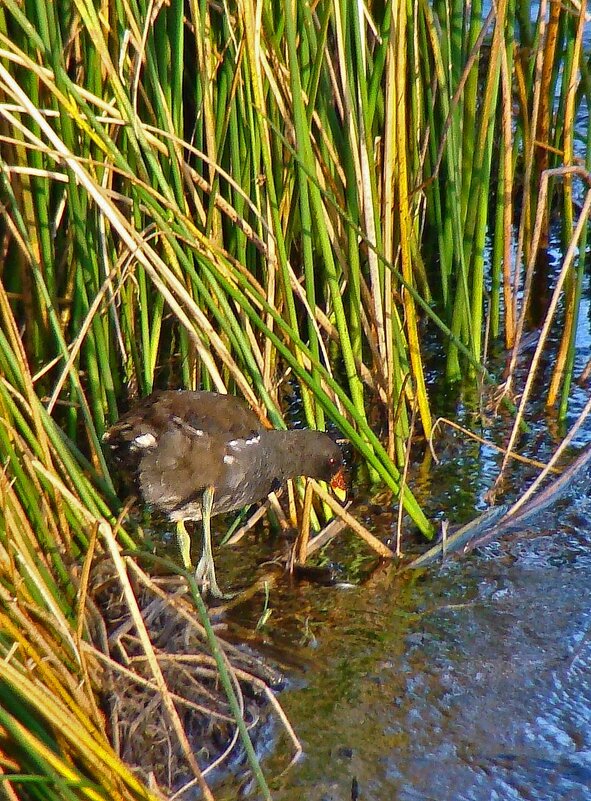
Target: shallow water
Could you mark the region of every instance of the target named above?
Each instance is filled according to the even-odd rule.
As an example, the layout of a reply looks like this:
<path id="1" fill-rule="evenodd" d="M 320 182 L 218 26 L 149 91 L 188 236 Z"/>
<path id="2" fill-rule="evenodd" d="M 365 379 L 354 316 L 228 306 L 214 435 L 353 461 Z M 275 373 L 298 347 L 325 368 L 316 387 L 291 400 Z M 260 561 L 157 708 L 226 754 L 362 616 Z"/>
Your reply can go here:
<path id="1" fill-rule="evenodd" d="M 293 667 L 287 670 L 287 689 L 279 697 L 304 746 L 305 756 L 283 776 L 278 775 L 291 758 L 282 736 L 264 763 L 276 799 L 280 801 L 350 801 L 357 790 L 359 799 L 430 799 L 484 801 L 492 799 L 591 799 L 591 532 L 589 499 L 577 495 L 544 516 L 544 530 L 522 533 L 518 539 L 490 546 L 465 560 L 412 576 L 400 576 L 392 569 L 380 569 L 362 586 L 343 588 L 293 587 L 276 590 L 283 615 L 277 637 L 284 644 L 291 626 Z"/>
<path id="2" fill-rule="evenodd" d="M 349 801 L 356 798 L 377 801 L 457 801 L 591 799 L 591 498 L 589 470 L 575 481 L 566 495 L 532 521 L 529 527 L 457 561 L 409 574 L 384 565 L 371 572 L 375 562 L 352 536 L 329 546 L 327 554 L 346 568 L 353 582 L 334 587 L 280 580 L 270 593 L 271 616 L 261 635 L 260 649 L 272 661 L 285 662 L 286 689 L 278 696 L 302 743 L 305 755 L 284 774 L 292 753 L 281 728 L 270 719 L 258 740 L 275 801 Z M 414 484 L 432 513 L 443 508 L 456 523 L 477 515 L 499 466 L 499 456 L 480 449 L 460 448 L 444 438 L 442 465 L 415 471 Z M 397 514 L 375 499 L 359 501 L 356 512 L 383 540 L 393 535 Z M 557 445 L 542 435 L 543 421 L 521 442 L 544 461 Z M 253 628 L 264 606 L 261 595 L 229 616 L 241 626 Z M 514 489 L 505 496 L 508 501 L 536 472 L 520 467 L 513 470 Z M 277 543 L 263 542 L 241 551 L 245 559 L 261 560 L 260 547 L 277 552 Z M 216 799 L 236 798 L 235 782 L 229 793 L 216 789 Z M 242 797 L 257 797 L 249 781 L 245 780 Z M 219 552 L 226 565 L 236 564 L 236 554 Z"/>

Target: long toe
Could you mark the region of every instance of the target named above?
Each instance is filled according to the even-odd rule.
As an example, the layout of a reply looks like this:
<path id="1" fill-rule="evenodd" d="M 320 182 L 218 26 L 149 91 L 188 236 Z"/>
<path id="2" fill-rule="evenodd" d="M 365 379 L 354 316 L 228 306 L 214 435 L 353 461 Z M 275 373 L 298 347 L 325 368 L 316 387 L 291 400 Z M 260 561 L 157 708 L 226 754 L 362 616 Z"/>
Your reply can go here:
<path id="1" fill-rule="evenodd" d="M 213 597 L 217 599 L 224 599 L 226 600 L 231 598 L 234 596 L 231 594 L 227 594 L 222 592 L 219 587 L 216 580 L 215 575 L 209 577 L 209 581 L 207 583 L 207 589 L 203 591 L 210 593 L 209 594 Z M 206 586 L 204 582 L 204 588 Z"/>
<path id="2" fill-rule="evenodd" d="M 200 559 L 195 572 L 195 578 L 197 583 L 200 588 L 202 596 L 206 597 L 209 595 L 214 598 L 227 600 L 235 596 L 232 594 L 226 594 L 221 591 L 217 582 L 214 565 L 208 561 L 203 555 Z"/>
<path id="3" fill-rule="evenodd" d="M 207 567 L 207 561 L 205 557 L 206 556 L 202 556 L 199 561 L 196 567 L 195 574 L 195 579 L 198 585 L 202 588 L 207 574 L 208 572 Z"/>

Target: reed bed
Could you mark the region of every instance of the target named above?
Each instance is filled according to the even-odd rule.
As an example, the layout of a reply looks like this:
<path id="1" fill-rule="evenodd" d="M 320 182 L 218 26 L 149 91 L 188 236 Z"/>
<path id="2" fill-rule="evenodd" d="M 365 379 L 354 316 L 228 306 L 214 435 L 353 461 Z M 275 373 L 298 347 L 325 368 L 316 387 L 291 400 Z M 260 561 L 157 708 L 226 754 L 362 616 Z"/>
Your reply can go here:
<path id="1" fill-rule="evenodd" d="M 498 383 L 487 361 L 491 343 L 514 350 L 502 390 L 510 403 L 522 332 L 544 319 L 535 288 L 554 282 L 546 260 L 558 213 L 562 250 L 568 254 L 544 326 L 563 329 L 547 401 L 565 416 L 574 372 L 574 348 L 587 242 L 590 129 L 583 116 L 590 89 L 584 3 L 500 1 L 496 4 L 447 2 L 363 5 L 340 3 L 184 3 L 1 0 L 0 13 L 0 179 L 2 253 L 0 297 L 0 574 L 1 578 L 0 779 L 11 798 L 152 798 L 160 792 L 126 768 L 98 701 L 107 653 L 94 650 L 96 561 L 111 560 L 130 611 L 139 580 L 132 551 L 144 547 L 142 534 L 124 514 L 101 449 L 101 435 L 132 398 L 162 386 L 196 386 L 241 394 L 270 425 L 284 426 L 287 398 L 294 398 L 301 422 L 318 428 L 330 427 L 351 443 L 359 468 L 388 488 L 415 530 L 429 538 L 434 529 L 406 483 L 410 435 L 430 437 L 432 426 L 426 371 L 452 381 Z M 148 631 L 140 646 L 189 764 L 191 752 Z M 139 637 L 143 612 L 137 607 L 131 616 Z M 441 359 L 426 358 L 437 342 Z M 527 391 L 517 421 L 526 413 Z"/>

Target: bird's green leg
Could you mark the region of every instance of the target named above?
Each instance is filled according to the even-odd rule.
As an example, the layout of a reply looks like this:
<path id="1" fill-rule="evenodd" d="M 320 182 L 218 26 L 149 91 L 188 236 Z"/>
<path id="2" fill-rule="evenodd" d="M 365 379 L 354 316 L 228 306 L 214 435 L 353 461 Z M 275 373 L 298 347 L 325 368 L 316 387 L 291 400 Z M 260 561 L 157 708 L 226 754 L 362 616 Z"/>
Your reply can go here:
<path id="1" fill-rule="evenodd" d="M 176 533 L 178 546 L 180 551 L 184 567 L 188 571 L 192 566 L 190 552 L 190 547 L 191 543 L 189 534 L 186 530 L 185 525 L 183 520 L 179 520 L 176 525 Z"/>
<path id="2" fill-rule="evenodd" d="M 198 584 L 201 584 L 202 593 L 208 593 L 217 598 L 225 598 L 224 594 L 220 590 L 216 580 L 211 539 L 211 529 L 210 524 L 213 505 L 214 491 L 214 487 L 207 487 L 203 493 L 202 506 L 203 540 L 203 548 L 202 555 L 197 566 L 195 575 Z"/>

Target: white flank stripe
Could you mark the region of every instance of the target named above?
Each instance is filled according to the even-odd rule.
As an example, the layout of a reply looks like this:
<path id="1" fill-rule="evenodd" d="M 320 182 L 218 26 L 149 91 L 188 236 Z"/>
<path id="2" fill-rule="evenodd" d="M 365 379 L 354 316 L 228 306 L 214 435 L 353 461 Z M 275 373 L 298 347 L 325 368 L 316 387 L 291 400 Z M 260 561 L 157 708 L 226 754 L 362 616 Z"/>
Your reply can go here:
<path id="1" fill-rule="evenodd" d="M 154 435 L 150 433 L 146 433 L 135 437 L 133 441 L 134 445 L 140 448 L 147 448 L 151 447 L 156 443 L 156 439 Z"/>
<path id="2" fill-rule="evenodd" d="M 260 441 L 260 435 L 258 433 L 247 439 L 238 439 L 232 440 L 228 442 L 228 447 L 236 450 L 252 445 L 257 445 Z"/>

